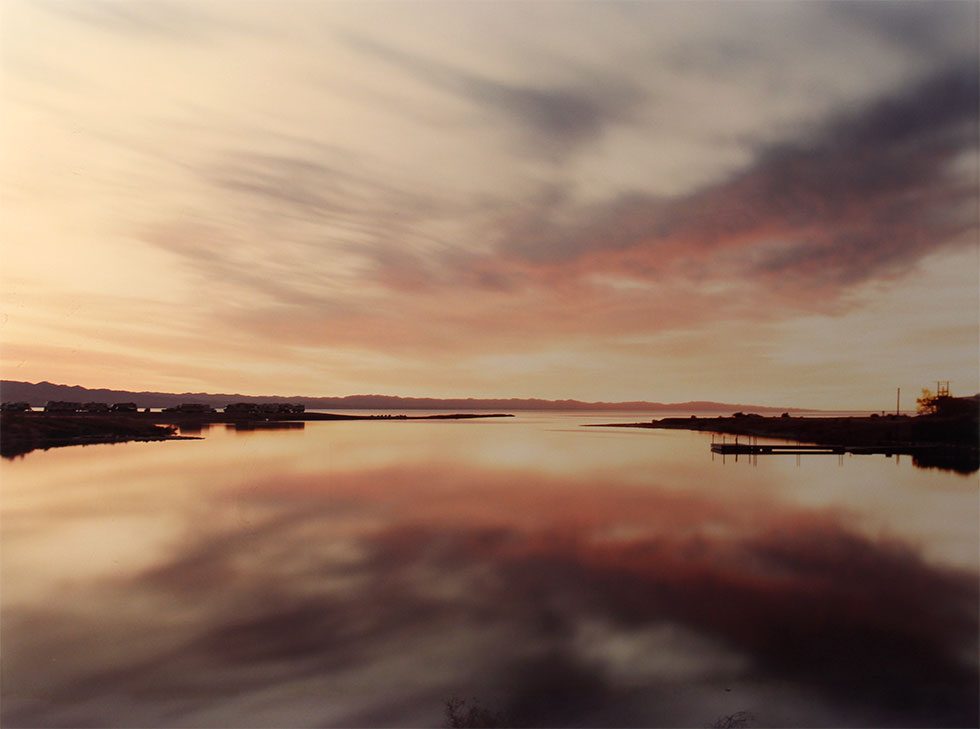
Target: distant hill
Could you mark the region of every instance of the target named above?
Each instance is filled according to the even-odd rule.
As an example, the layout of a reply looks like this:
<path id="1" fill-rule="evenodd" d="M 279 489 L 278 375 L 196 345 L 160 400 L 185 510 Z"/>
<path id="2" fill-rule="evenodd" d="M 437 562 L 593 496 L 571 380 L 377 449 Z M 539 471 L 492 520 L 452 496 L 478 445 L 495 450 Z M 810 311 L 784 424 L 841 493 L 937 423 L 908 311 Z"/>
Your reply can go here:
<path id="1" fill-rule="evenodd" d="M 806 409 L 699 401 L 668 403 L 639 401 L 621 402 L 585 402 L 577 400 L 549 400 L 533 398 L 421 398 L 384 395 L 355 395 L 339 397 L 281 396 L 252 396 L 237 394 L 139 392 L 107 389 L 95 389 L 44 382 L 35 383 L 1 380 L 0 397 L 4 401 L 27 401 L 33 406 L 40 406 L 51 400 L 90 402 L 134 402 L 140 407 L 165 407 L 192 402 L 221 407 L 233 402 L 285 402 L 302 403 L 309 409 L 488 410 L 609 410 L 703 412 L 802 412 Z"/>

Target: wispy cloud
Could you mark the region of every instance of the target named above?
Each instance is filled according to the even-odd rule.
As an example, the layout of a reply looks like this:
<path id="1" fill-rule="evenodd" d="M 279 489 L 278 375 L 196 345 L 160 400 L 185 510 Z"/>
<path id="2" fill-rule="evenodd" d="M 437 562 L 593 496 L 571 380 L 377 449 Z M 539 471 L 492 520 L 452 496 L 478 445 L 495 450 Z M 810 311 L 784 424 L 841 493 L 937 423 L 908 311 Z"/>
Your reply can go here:
<path id="1" fill-rule="evenodd" d="M 520 132 L 523 152 L 561 158 L 588 143 L 596 141 L 611 125 L 629 122 L 644 100 L 644 92 L 622 78 L 606 77 L 581 78 L 574 84 L 556 85 L 517 83 L 499 80 L 418 55 L 386 46 L 363 37 L 348 36 L 343 39 L 350 46 L 391 66 L 397 75 L 406 76 L 470 103 L 479 111 L 489 115 L 493 123 L 503 122 Z"/>
<path id="2" fill-rule="evenodd" d="M 99 30 L 125 36 L 140 35 L 149 40 L 160 39 L 172 41 L 199 41 L 216 29 L 227 25 L 227 21 L 221 20 L 201 4 L 176 0 L 164 2 L 128 2 L 117 0 L 88 0 L 84 2 L 41 2 L 37 5 L 52 13 L 76 22 L 83 23 Z"/>

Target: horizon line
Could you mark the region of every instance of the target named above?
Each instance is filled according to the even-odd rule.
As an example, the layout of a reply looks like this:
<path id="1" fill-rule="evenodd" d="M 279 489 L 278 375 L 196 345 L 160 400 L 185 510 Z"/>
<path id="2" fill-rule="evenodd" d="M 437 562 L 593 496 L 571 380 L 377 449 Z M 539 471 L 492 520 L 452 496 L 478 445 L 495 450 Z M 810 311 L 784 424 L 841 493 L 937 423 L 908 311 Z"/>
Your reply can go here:
<path id="1" fill-rule="evenodd" d="M 0 378 L 0 383 L 33 386 L 49 386 L 94 391 L 114 392 L 148 396 L 159 395 L 171 397 L 195 396 L 232 398 L 236 397 L 257 399 L 263 398 L 307 400 L 349 400 L 361 398 L 367 399 L 371 398 L 420 402 L 450 402 L 454 401 L 475 402 L 488 402 L 499 401 L 536 403 L 558 405 L 565 403 L 594 407 L 608 406 L 617 407 L 669 406 L 673 407 L 703 405 L 733 407 L 749 407 L 800 412 L 862 412 L 866 410 L 882 413 L 882 408 L 839 408 L 791 406 L 744 402 L 737 402 L 702 399 L 690 399 L 681 401 L 627 400 L 584 400 L 577 398 L 549 398 L 537 396 L 426 396 L 373 393 L 356 393 L 347 395 L 255 394 L 221 392 L 193 391 L 176 392 L 157 390 L 136 390 L 107 387 L 91 387 L 83 385 L 58 383 L 45 380 L 34 382 Z"/>

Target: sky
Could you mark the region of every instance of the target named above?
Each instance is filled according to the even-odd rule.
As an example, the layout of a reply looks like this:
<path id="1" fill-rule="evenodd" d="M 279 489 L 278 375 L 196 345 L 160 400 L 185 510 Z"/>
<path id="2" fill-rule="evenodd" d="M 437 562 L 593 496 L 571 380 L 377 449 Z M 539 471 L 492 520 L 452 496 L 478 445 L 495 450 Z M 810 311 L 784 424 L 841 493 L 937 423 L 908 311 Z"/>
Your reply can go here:
<path id="1" fill-rule="evenodd" d="M 258 394 L 522 397 L 670 401 L 698 399 L 805 407 L 891 409 L 899 386 L 908 409 L 921 388 L 949 379 L 953 395 L 980 391 L 978 84 L 980 4 L 973 2 L 279 2 L 4 0 L 0 5 L 0 255 L 0 373 L 4 378 L 123 389 Z"/>

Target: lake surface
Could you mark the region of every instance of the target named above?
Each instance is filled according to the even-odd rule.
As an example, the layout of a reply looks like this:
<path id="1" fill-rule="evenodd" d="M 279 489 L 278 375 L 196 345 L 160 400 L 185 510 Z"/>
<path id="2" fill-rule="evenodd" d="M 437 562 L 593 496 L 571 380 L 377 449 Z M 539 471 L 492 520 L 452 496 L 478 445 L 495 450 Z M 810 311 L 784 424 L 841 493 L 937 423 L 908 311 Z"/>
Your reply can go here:
<path id="1" fill-rule="evenodd" d="M 774 456 L 736 462 L 709 454 L 710 435 L 679 431 L 581 428 L 582 423 L 639 420 L 638 414 L 524 413 L 515 418 L 468 421 L 309 422 L 302 428 L 239 431 L 219 424 L 203 431 L 204 440 L 71 447 L 35 453 L 2 464 L 2 726 L 235 727 L 440 726 L 450 697 L 475 700 L 519 724 L 543 726 L 708 726 L 720 716 L 749 710 L 755 726 L 977 726 L 978 716 L 978 486 L 976 476 L 916 468 L 910 460 L 870 456 Z"/>

